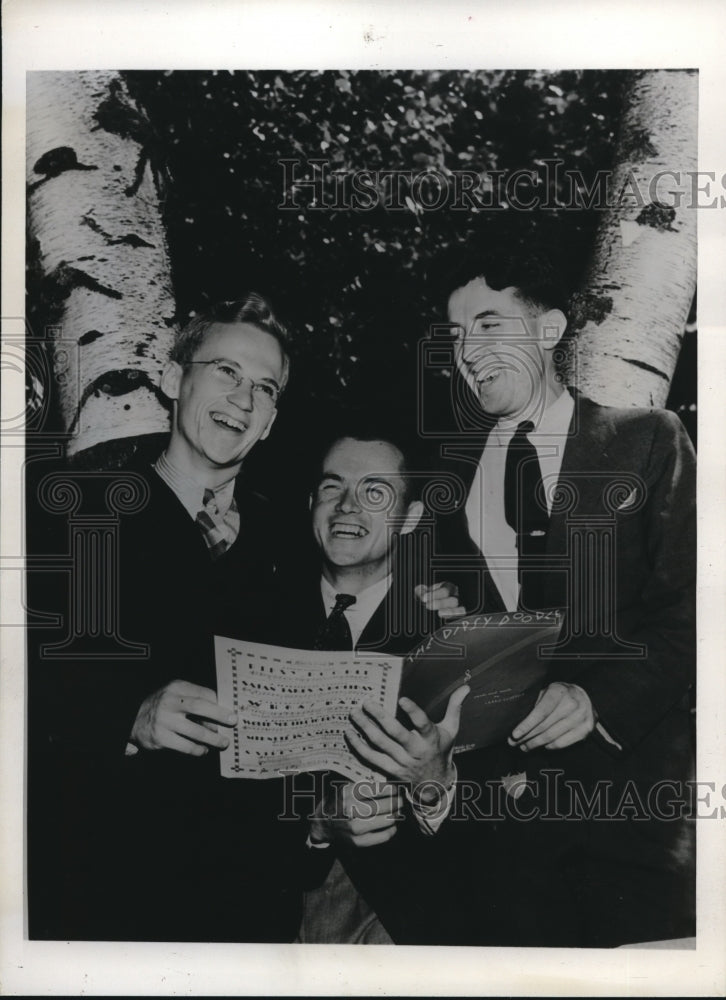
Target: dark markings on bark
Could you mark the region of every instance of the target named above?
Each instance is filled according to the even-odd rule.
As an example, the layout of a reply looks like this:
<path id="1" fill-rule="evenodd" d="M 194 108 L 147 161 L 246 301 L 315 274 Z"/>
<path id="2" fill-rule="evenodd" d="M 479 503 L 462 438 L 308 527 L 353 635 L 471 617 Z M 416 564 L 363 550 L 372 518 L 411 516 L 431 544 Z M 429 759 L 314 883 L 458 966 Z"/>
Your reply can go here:
<path id="1" fill-rule="evenodd" d="M 676 231 L 671 224 L 675 220 L 676 212 L 672 206 L 656 201 L 644 207 L 635 220 L 637 224 L 648 226 L 662 232 L 668 231 L 672 232 Z"/>
<path id="2" fill-rule="evenodd" d="M 85 346 L 93 342 L 103 335 L 102 331 L 94 330 L 89 330 L 79 338 L 78 342 L 79 346 Z"/>
<path id="3" fill-rule="evenodd" d="M 117 239 L 111 240 L 111 244 L 122 245 L 128 245 L 137 248 L 145 247 L 146 248 L 155 248 L 155 245 L 145 240 L 134 233 L 131 233 Z"/>
<path id="4" fill-rule="evenodd" d="M 609 315 L 613 307 L 613 301 L 611 297 L 590 291 L 576 293 L 572 298 L 570 312 L 570 332 L 572 333 L 583 328 L 590 320 L 597 325 L 601 324 Z"/>
<path id="5" fill-rule="evenodd" d="M 90 291 L 98 293 L 114 299 L 122 299 L 122 294 L 116 290 L 102 284 L 83 270 L 69 266 L 66 262 L 61 262 L 45 279 L 52 292 L 47 296 L 57 303 L 66 299 L 75 288 L 85 288 Z"/>
<path id="6" fill-rule="evenodd" d="M 108 96 L 99 105 L 94 115 L 97 124 L 92 131 L 101 128 L 108 132 L 133 141 L 139 145 L 140 151 L 134 173 L 134 181 L 124 191 L 129 198 L 137 193 L 142 183 L 146 165 L 150 165 L 158 196 L 162 198 L 171 179 L 164 155 L 164 144 L 147 117 L 129 98 L 121 81 L 113 78 L 110 82 Z"/>
<path id="7" fill-rule="evenodd" d="M 91 215 L 87 214 L 82 217 L 82 223 L 92 229 L 92 231 L 102 236 L 107 245 L 127 245 L 137 248 L 145 247 L 148 248 L 155 248 L 154 245 L 146 241 L 135 233 L 130 233 L 118 238 L 113 237 L 105 231 Z"/>
<path id="8" fill-rule="evenodd" d="M 157 384 L 153 384 L 147 372 L 137 369 L 119 369 L 104 373 L 87 386 L 83 392 L 72 423 L 68 429 L 68 433 L 72 432 L 78 424 L 84 405 L 91 396 L 105 395 L 111 397 L 123 396 L 143 388 L 150 390 L 161 401 L 165 400 Z"/>
<path id="9" fill-rule="evenodd" d="M 83 164 L 78 161 L 76 152 L 72 147 L 62 146 L 47 151 L 39 158 L 33 166 L 33 170 L 36 174 L 43 175 L 42 179 L 28 186 L 29 193 L 33 192 L 41 185 L 49 180 L 59 176 L 63 173 L 70 170 L 78 170 L 82 171 L 97 170 L 97 166 Z"/>
<path id="10" fill-rule="evenodd" d="M 164 449 L 168 439 L 168 431 L 135 437 L 110 440 L 94 445 L 67 458 L 68 466 L 75 469 L 94 470 L 126 469 L 130 461 L 141 461 L 147 464 L 153 463 Z"/>
<path id="11" fill-rule="evenodd" d="M 662 378 L 667 382 L 670 382 L 668 375 L 656 368 L 642 361 L 635 359 L 621 358 L 624 362 L 656 375 Z"/>
<path id="12" fill-rule="evenodd" d="M 635 163 L 640 162 L 644 162 L 658 155 L 658 151 L 651 141 L 650 134 L 647 130 L 641 129 L 635 129 L 623 138 L 620 153 L 621 159 Z"/>
<path id="13" fill-rule="evenodd" d="M 148 345 L 142 342 L 135 345 L 134 352 L 135 356 L 144 357 L 148 356 Z"/>
<path id="14" fill-rule="evenodd" d="M 88 213 L 81 216 L 81 223 L 87 226 L 94 232 L 101 235 L 108 240 L 108 236 L 97 221 Z"/>

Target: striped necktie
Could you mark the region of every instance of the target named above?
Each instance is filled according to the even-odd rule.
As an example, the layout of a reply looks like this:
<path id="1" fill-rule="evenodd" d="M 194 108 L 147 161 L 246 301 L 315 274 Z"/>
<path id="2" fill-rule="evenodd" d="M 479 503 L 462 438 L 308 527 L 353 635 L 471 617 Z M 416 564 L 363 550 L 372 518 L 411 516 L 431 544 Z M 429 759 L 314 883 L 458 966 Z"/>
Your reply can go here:
<path id="1" fill-rule="evenodd" d="M 240 520 L 238 509 L 233 496 L 229 508 L 223 517 L 220 516 L 215 497 L 215 492 L 205 487 L 203 498 L 203 508 L 197 513 L 196 522 L 199 526 L 212 558 L 215 559 L 222 555 L 235 541 L 239 532 Z"/>
<path id="2" fill-rule="evenodd" d="M 356 602 L 356 597 L 348 594 L 337 594 L 335 604 L 330 614 L 322 626 L 315 641 L 314 650 L 347 651 L 353 649 L 352 636 L 349 625 L 344 613 L 346 609 Z"/>

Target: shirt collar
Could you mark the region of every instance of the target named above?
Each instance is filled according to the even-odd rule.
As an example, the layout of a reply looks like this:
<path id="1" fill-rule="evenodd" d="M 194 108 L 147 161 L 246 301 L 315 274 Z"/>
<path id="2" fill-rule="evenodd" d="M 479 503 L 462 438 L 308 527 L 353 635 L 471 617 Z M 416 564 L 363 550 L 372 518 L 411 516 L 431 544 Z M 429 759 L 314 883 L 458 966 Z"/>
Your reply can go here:
<path id="1" fill-rule="evenodd" d="M 540 413 L 534 413 L 530 418 L 535 425 L 534 434 L 557 435 L 563 436 L 567 434 L 574 409 L 574 397 L 566 390 L 547 405 Z M 516 419 L 502 420 L 495 425 L 494 431 L 499 433 L 503 436 L 512 434 L 521 421 L 521 417 Z"/>
<path id="2" fill-rule="evenodd" d="M 169 458 L 166 451 L 161 454 L 153 467 L 160 477 L 174 493 L 192 518 L 195 518 L 203 506 L 204 493 L 206 489 L 212 489 L 220 517 L 224 517 L 230 507 L 234 493 L 235 476 L 216 488 L 209 487 L 179 469 Z"/>
<path id="3" fill-rule="evenodd" d="M 346 610 L 346 614 L 353 614 L 361 617 L 365 616 L 366 623 L 385 596 L 390 588 L 392 581 L 392 573 L 356 594 L 356 603 Z M 341 591 L 333 587 L 324 576 L 321 576 L 321 594 L 326 613 L 329 614 L 335 603 L 336 597 Z"/>

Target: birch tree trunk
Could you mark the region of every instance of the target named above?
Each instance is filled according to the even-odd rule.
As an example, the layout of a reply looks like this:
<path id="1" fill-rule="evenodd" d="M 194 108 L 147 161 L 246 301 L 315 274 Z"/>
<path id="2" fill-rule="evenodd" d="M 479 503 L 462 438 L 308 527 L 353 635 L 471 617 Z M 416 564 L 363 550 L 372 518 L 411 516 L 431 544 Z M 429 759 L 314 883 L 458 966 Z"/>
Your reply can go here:
<path id="1" fill-rule="evenodd" d="M 618 406 L 664 406 L 695 289 L 697 256 L 695 203 L 692 172 L 697 169 L 697 75 L 693 70 L 638 71 L 630 78 L 616 154 L 616 166 L 609 191 L 612 201 L 603 215 L 585 288 L 574 297 L 571 318 L 577 339 L 570 365 L 570 380 L 597 402 Z"/>
<path id="2" fill-rule="evenodd" d="M 28 232 L 35 268 L 39 271 L 43 320 L 50 327 L 54 374 L 69 456 L 112 440 L 168 430 L 168 416 L 157 385 L 173 339 L 174 304 L 165 236 L 160 212 L 158 162 L 151 126 L 130 98 L 118 72 L 88 72 L 30 72 L 27 77 L 27 134 Z"/>

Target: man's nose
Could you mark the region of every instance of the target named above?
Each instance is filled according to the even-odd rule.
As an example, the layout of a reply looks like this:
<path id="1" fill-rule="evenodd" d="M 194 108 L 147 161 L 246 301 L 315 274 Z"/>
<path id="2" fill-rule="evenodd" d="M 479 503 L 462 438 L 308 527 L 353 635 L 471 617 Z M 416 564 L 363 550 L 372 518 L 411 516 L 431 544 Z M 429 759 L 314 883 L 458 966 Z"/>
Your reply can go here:
<path id="1" fill-rule="evenodd" d="M 492 344 L 492 339 L 488 339 L 481 333 L 474 333 L 465 337 L 462 343 L 462 357 L 465 363 L 473 365 L 483 353 L 487 344 Z"/>
<path id="2" fill-rule="evenodd" d="M 240 408 L 246 410 L 252 410 L 254 406 L 253 382 L 244 376 L 239 384 L 228 392 L 227 397 L 231 402 Z"/>
<path id="3" fill-rule="evenodd" d="M 355 488 L 351 486 L 347 486 L 341 493 L 336 504 L 337 509 L 342 513 L 351 513 L 356 511 L 360 511 L 360 504 L 357 497 Z"/>

